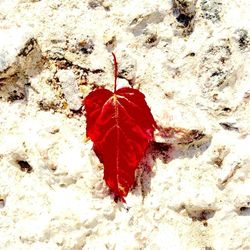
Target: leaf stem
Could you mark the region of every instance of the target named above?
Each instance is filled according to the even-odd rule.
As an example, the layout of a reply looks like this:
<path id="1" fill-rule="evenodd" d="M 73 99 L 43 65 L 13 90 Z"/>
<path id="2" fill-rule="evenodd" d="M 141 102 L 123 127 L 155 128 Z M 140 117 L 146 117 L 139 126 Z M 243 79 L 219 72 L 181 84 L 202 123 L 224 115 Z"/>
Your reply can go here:
<path id="1" fill-rule="evenodd" d="M 117 84 L 118 69 L 118 66 L 115 54 L 112 52 L 114 63 L 114 94 L 116 92 Z"/>

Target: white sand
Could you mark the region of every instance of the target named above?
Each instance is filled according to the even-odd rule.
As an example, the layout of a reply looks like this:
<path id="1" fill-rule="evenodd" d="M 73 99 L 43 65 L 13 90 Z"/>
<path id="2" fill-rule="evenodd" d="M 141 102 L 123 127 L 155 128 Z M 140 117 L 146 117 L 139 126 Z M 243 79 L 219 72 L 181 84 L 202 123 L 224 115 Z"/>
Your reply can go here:
<path id="1" fill-rule="evenodd" d="M 250 4 L 248 0 L 229 1 L 215 0 L 177 0 L 173 1 L 151 0 L 136 1 L 130 0 L 92 0 L 88 1 L 68 0 L 0 0 L 0 188 L 0 249 L 9 250 L 41 249 L 45 250 L 112 249 L 223 250 L 250 249 L 250 103 L 250 21 L 249 16 Z M 157 122 L 163 129 L 156 132 L 156 144 L 150 148 L 137 173 L 136 184 L 127 197 L 127 205 L 116 204 L 103 179 L 103 167 L 93 152 L 91 141 L 85 141 L 85 118 L 77 112 L 81 104 L 80 98 L 84 98 L 94 87 L 101 86 L 113 89 L 113 65 L 111 51 L 115 52 L 118 58 L 121 85 L 131 84 L 143 92 Z M 152 171 L 149 175 L 143 168 L 148 163 L 152 165 Z"/>

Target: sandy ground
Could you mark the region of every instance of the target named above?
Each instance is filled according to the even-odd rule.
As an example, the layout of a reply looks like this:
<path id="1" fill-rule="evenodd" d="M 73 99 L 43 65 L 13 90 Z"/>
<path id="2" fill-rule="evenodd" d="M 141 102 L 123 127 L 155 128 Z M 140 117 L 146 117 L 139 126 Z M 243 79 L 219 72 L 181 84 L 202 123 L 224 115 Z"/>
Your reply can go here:
<path id="1" fill-rule="evenodd" d="M 250 249 L 250 104 L 250 37 L 249 1 L 196 0 L 145 0 L 141 1 L 125 0 L 83 0 L 0 0 L 0 211 L 0 248 L 6 250 L 17 250 L 41 249 L 46 250 L 115 249 L 225 250 Z M 155 133 L 155 141 L 149 148 L 136 173 L 136 182 L 126 199 L 127 204 L 115 203 L 113 195 L 108 189 L 103 179 L 103 167 L 92 150 L 92 142 L 85 140 L 85 118 L 81 111 L 81 101 L 90 91 L 102 86 L 108 89 L 113 89 L 113 72 L 112 51 L 116 53 L 119 65 L 119 85 L 131 85 L 145 94 L 147 102 L 160 129 Z M 148 165 L 152 166 L 152 172 L 145 171 Z"/>

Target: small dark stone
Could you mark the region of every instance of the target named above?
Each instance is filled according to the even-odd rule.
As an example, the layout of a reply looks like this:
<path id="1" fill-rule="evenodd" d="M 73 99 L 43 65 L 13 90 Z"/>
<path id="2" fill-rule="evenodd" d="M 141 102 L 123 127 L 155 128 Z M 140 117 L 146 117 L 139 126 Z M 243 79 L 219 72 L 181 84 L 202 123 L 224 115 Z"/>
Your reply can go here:
<path id="1" fill-rule="evenodd" d="M 226 107 L 222 109 L 222 110 L 226 112 L 230 112 L 232 110 L 230 108 Z"/>
<path id="2" fill-rule="evenodd" d="M 189 54 L 187 55 L 192 57 L 196 55 L 194 52 L 190 52 L 192 53 Z"/>
<path id="3" fill-rule="evenodd" d="M 5 200 L 2 198 L 0 198 L 0 208 L 4 208 L 5 204 Z"/>
<path id="4" fill-rule="evenodd" d="M 218 123 L 226 130 L 230 130 L 230 131 L 234 130 L 235 131 L 239 131 L 239 128 L 235 126 L 231 123 L 227 122 L 220 122 L 222 123 Z"/>
<path id="5" fill-rule="evenodd" d="M 105 71 L 102 69 L 97 69 L 90 71 L 94 74 L 104 73 L 103 72 Z"/>
<path id="6" fill-rule="evenodd" d="M 187 27 L 192 19 L 190 16 L 183 14 L 181 14 L 176 18 L 178 22 L 184 25 L 184 27 Z"/>
<path id="7" fill-rule="evenodd" d="M 243 29 L 239 29 L 237 33 L 238 33 L 239 39 L 238 37 L 239 48 L 242 50 L 246 49 L 250 43 L 248 37 L 248 32 L 245 30 Z"/>
<path id="8" fill-rule="evenodd" d="M 33 169 L 29 164 L 27 161 L 19 161 L 17 162 L 19 166 L 21 171 L 25 172 L 30 173 L 34 170 Z"/>
<path id="9" fill-rule="evenodd" d="M 250 208 L 248 207 L 241 207 L 240 210 L 241 212 L 245 211 L 250 210 Z"/>
<path id="10" fill-rule="evenodd" d="M 204 227 L 207 227 L 208 226 L 208 222 L 206 221 L 204 221 L 203 224 Z"/>
<path id="11" fill-rule="evenodd" d="M 217 71 L 213 73 L 212 73 L 211 77 L 218 76 L 222 74 L 222 72 L 221 71 Z"/>
<path id="12" fill-rule="evenodd" d="M 206 250 L 213 250 L 213 248 L 211 247 L 206 246 L 205 249 Z"/>
<path id="13" fill-rule="evenodd" d="M 87 48 L 84 47 L 80 49 L 82 53 L 87 54 L 91 54 L 94 48 L 92 45 L 91 47 Z"/>
<path id="14" fill-rule="evenodd" d="M 94 44 L 92 40 L 90 39 L 85 39 L 81 41 L 78 44 L 79 47 L 81 52 L 85 54 L 91 54 L 93 52 L 94 48 Z"/>
<path id="15" fill-rule="evenodd" d="M 108 48 L 113 49 L 116 45 L 116 36 L 113 36 L 110 40 L 105 43 L 105 46 Z"/>
<path id="16" fill-rule="evenodd" d="M 37 43 L 36 39 L 32 38 L 29 40 L 28 40 L 23 49 L 19 52 L 18 56 L 27 56 L 34 48 L 37 44 Z"/>
<path id="17" fill-rule="evenodd" d="M 157 36 L 155 35 L 151 35 L 151 36 L 147 38 L 146 43 L 150 44 L 155 42 L 157 40 Z"/>
<path id="18" fill-rule="evenodd" d="M 97 8 L 97 7 L 101 6 L 101 1 L 99 0 L 90 0 L 88 3 L 89 7 L 93 9 Z"/>
<path id="19" fill-rule="evenodd" d="M 11 92 L 7 100 L 11 102 L 18 100 L 23 100 L 25 97 L 24 93 L 19 93 L 15 90 L 12 92 Z"/>

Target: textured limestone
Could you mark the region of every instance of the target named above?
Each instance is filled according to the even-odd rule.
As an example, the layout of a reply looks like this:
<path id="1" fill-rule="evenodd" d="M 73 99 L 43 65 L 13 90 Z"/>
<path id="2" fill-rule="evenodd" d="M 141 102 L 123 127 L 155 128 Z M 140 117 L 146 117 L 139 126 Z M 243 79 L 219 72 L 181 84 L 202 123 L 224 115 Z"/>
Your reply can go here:
<path id="1" fill-rule="evenodd" d="M 0 203 L 0 249 L 56 249 L 60 250 L 97 249 L 178 249 L 234 250 L 250 248 L 250 156 L 248 147 L 250 142 L 250 90 L 249 86 L 250 76 L 250 26 L 249 13 L 250 5 L 248 0 L 230 1 L 214 0 L 134 1 L 130 0 L 110 1 L 44 0 L 40 1 L 4 0 L 0 3 Z M 132 86 L 142 91 L 159 126 L 156 136 L 156 142 L 151 145 L 137 172 L 135 185 L 126 199 L 126 204 L 115 203 L 112 195 L 103 181 L 103 168 L 92 150 L 92 142 L 85 139 L 85 119 L 78 110 L 81 105 L 80 97 L 85 97 L 91 90 L 102 86 L 113 90 L 113 68 L 111 50 L 116 53 L 119 66 L 119 86 Z M 152 172 L 147 171 L 148 166 L 152 166 Z"/>
<path id="2" fill-rule="evenodd" d="M 56 76 L 58 77 L 64 94 L 70 109 L 73 110 L 79 110 L 81 107 L 82 106 L 80 97 L 79 96 L 79 91 L 78 86 L 76 81 L 75 76 L 73 72 L 69 70 L 62 70 L 58 71 Z"/>
<path id="3" fill-rule="evenodd" d="M 28 58 L 27 56 L 34 47 L 35 42 L 32 38 L 32 31 L 31 27 L 24 25 L 20 27 L 12 27 L 7 29 L 2 29 L 0 34 L 1 38 L 0 47 L 0 71 L 1 77 L 6 77 L 16 73 L 18 67 L 23 67 L 22 57 Z M 12 73 L 7 74 L 10 70 Z"/>

